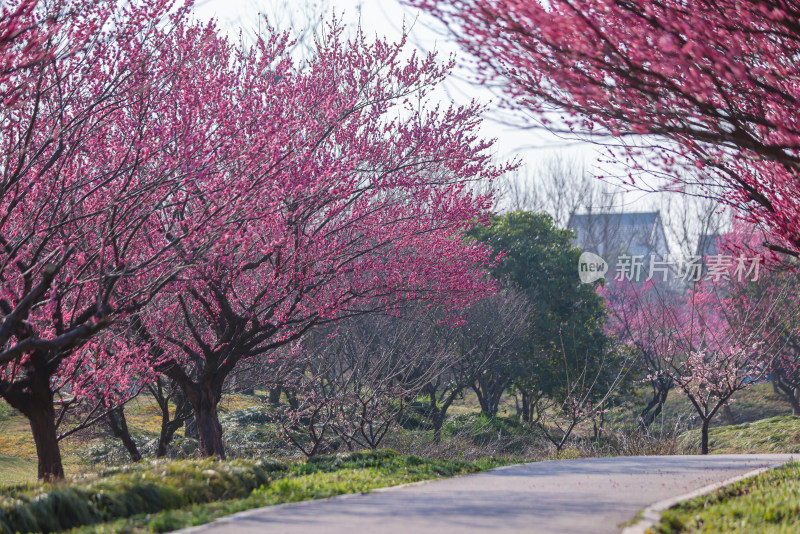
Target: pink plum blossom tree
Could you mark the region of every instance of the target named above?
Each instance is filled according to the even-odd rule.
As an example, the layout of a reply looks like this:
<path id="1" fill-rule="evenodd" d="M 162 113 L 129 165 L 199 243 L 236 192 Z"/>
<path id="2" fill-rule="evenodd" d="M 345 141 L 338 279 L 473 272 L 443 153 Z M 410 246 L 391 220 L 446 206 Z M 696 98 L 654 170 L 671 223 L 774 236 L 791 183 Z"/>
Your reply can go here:
<path id="1" fill-rule="evenodd" d="M 226 221 L 211 189 L 198 194 L 199 177 L 219 173 L 229 138 L 221 136 L 217 115 L 193 113 L 192 101 L 203 97 L 204 79 L 220 67 L 208 62 L 204 71 L 196 71 L 197 64 L 170 55 L 169 41 L 183 36 L 187 10 L 167 1 L 129 2 L 66 0 L 8 4 L 2 8 L 0 34 L 3 62 L 0 89 L 3 93 L 0 184 L 0 395 L 29 419 L 39 458 L 39 478 L 60 478 L 64 475 L 56 434 L 53 395 L 59 389 L 80 397 L 89 385 L 108 384 L 118 392 L 129 390 L 131 377 L 149 370 L 148 360 L 126 343 L 96 337 L 117 321 L 142 308 L 186 267 L 207 243 L 220 241 L 213 221 Z M 195 41 L 194 58 L 202 57 L 202 43 Z"/>
<path id="2" fill-rule="evenodd" d="M 361 32 L 348 42 L 335 21 L 324 33 L 307 61 L 295 64 L 284 53 L 286 41 L 272 36 L 246 52 L 232 48 L 221 36 L 203 35 L 205 49 L 214 51 L 234 76 L 219 88 L 238 87 L 234 107 L 212 95 L 204 104 L 236 134 L 230 171 L 203 186 L 218 191 L 233 215 L 225 237 L 174 286 L 176 290 L 159 294 L 150 310 L 136 315 L 133 329 L 151 356 L 154 367 L 182 387 L 195 412 L 203 455 L 225 456 L 217 410 L 226 378 L 244 361 L 264 355 L 298 339 L 315 326 L 374 311 L 390 311 L 410 301 L 423 301 L 455 312 L 494 288 L 483 272 L 491 257 L 488 249 L 465 241 L 464 232 L 483 219 L 491 203 L 488 194 L 476 194 L 472 183 L 490 181 L 505 169 L 489 164 L 491 143 L 478 139 L 480 106 L 438 108 L 428 104 L 427 95 L 445 76 L 450 65 L 439 65 L 434 57 L 405 56 L 404 42 L 369 41 Z M 227 105 L 224 116 L 212 109 Z"/>
<path id="3" fill-rule="evenodd" d="M 668 382 L 683 392 L 690 401 L 701 422 L 701 453 L 708 454 L 708 431 L 712 419 L 736 392 L 767 377 L 777 356 L 785 350 L 785 341 L 779 334 L 783 320 L 791 321 L 790 316 L 797 317 L 797 311 L 786 307 L 789 287 L 785 284 L 774 284 L 764 291 L 752 291 L 753 281 L 737 275 L 737 262 L 731 262 L 727 270 L 707 272 L 704 278 L 682 292 L 665 291 L 664 287 L 651 283 L 619 282 L 605 291 L 612 312 L 608 327 L 623 341 L 631 346 L 644 360 L 649 383 Z M 742 251 L 742 244 L 753 242 L 754 231 L 739 228 L 739 232 L 720 240 L 721 250 Z M 750 248 L 750 254 L 760 254 L 758 261 L 763 263 L 765 257 L 775 258 L 768 250 Z"/>
<path id="4" fill-rule="evenodd" d="M 503 86 L 509 106 L 526 110 L 547 127 L 564 132 L 585 135 L 592 140 L 614 143 L 641 164 L 641 146 L 650 163 L 658 163 L 671 188 L 681 190 L 687 185 L 698 185 L 702 192 L 738 209 L 742 216 L 766 229 L 769 247 L 797 256 L 800 250 L 800 121 L 796 112 L 800 91 L 800 64 L 796 60 L 800 45 L 800 6 L 796 1 L 764 0 L 743 3 L 736 0 L 642 0 L 621 2 L 612 0 L 408 0 L 411 4 L 425 8 L 444 22 L 462 46 L 478 59 L 484 78 Z"/>

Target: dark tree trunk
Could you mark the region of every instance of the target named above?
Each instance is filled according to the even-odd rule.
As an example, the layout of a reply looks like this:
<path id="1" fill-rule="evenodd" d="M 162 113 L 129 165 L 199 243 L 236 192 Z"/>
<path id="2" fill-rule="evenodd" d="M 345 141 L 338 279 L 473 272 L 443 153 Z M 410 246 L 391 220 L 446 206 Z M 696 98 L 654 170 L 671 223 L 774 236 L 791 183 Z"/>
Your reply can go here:
<path id="1" fill-rule="evenodd" d="M 727 425 L 734 425 L 735 421 L 733 413 L 729 405 L 730 404 L 725 403 L 722 408 L 723 416 Z"/>
<path id="2" fill-rule="evenodd" d="M 38 462 L 38 479 L 46 481 L 64 479 L 64 472 L 57 432 L 55 411 L 53 403 L 54 397 L 50 385 L 50 373 L 46 364 L 47 359 L 35 354 L 30 357 L 28 364 L 33 368 L 28 372 L 29 378 L 23 382 L 18 382 L 4 389 L 3 396 L 10 405 L 21 413 L 28 419 L 36 446 Z"/>
<path id="3" fill-rule="evenodd" d="M 531 407 L 529 401 L 529 396 L 527 392 L 523 390 L 520 390 L 521 396 L 522 397 L 521 404 L 521 418 L 523 422 L 530 423 L 531 421 Z"/>
<path id="4" fill-rule="evenodd" d="M 773 380 L 773 388 L 776 393 L 787 401 L 791 405 L 794 416 L 800 415 L 800 388 L 794 387 L 791 385 L 778 380 Z"/>
<path id="5" fill-rule="evenodd" d="M 222 430 L 218 415 L 217 407 L 221 394 L 215 387 L 199 384 L 191 387 L 187 393 L 193 408 L 199 436 L 201 454 L 206 457 L 214 456 L 225 459 L 225 452 L 222 440 Z"/>
<path id="6" fill-rule="evenodd" d="M 173 381 L 166 385 L 160 376 L 155 383 L 148 388 L 161 409 L 161 425 L 158 444 L 155 455 L 158 458 L 165 457 L 169 451 L 169 446 L 177 430 L 184 426 L 192 415 L 192 408 L 181 388 Z M 175 404 L 174 416 L 171 415 L 169 403 L 171 398 Z M 195 423 L 194 428 L 196 438 L 197 432 Z"/>
<path id="7" fill-rule="evenodd" d="M 500 402 L 503 394 L 510 381 L 502 377 L 488 376 L 477 379 L 472 387 L 478 398 L 482 413 L 491 417 L 495 417 L 498 411 Z"/>
<path id="8" fill-rule="evenodd" d="M 286 395 L 287 401 L 292 410 L 297 410 L 299 407 L 299 402 L 296 396 L 293 392 L 289 391 L 285 391 Z"/>
<path id="9" fill-rule="evenodd" d="M 270 404 L 276 407 L 279 406 L 280 402 L 281 394 L 282 390 L 281 386 L 277 386 L 270 389 L 269 394 L 269 398 L 268 400 Z"/>
<path id="10" fill-rule="evenodd" d="M 710 419 L 705 419 L 702 421 L 701 432 L 701 454 L 706 455 L 709 453 L 709 431 Z"/>
<path id="11" fill-rule="evenodd" d="M 171 419 L 169 412 L 168 403 L 165 412 L 162 412 L 162 422 L 159 436 L 159 440 L 155 455 L 158 458 L 165 457 L 169 450 L 169 446 L 172 441 L 177 430 L 188 422 L 188 418 L 181 416 L 187 407 L 180 405 L 181 399 L 176 398 L 176 405 L 175 418 Z"/>
<path id="12" fill-rule="evenodd" d="M 439 444 L 441 441 L 441 433 L 445 417 L 446 409 L 442 410 L 437 404 L 436 391 L 432 389 L 429 393 L 430 403 L 429 401 L 429 406 L 431 421 L 433 425 L 433 440 L 435 444 Z"/>
<path id="13" fill-rule="evenodd" d="M 529 424 L 534 422 L 533 420 L 536 406 L 539 400 L 539 397 L 535 390 L 530 390 L 524 387 L 518 385 L 517 388 L 521 398 L 518 410 L 522 421 Z"/>
<path id="14" fill-rule="evenodd" d="M 109 428 L 114 436 L 120 439 L 130 456 L 132 461 L 135 462 L 141 461 L 142 457 L 135 442 L 129 432 L 123 406 L 118 406 L 108 412 L 106 418 Z"/>
<path id="15" fill-rule="evenodd" d="M 672 388 L 672 383 L 659 377 L 652 382 L 653 391 L 653 395 L 648 403 L 640 413 L 639 418 L 639 424 L 643 430 L 647 429 L 661 413 L 668 396 L 669 392 Z"/>
<path id="16" fill-rule="evenodd" d="M 483 394 L 483 391 L 477 387 L 473 387 L 474 392 L 475 391 L 482 413 L 486 415 L 491 415 L 487 396 Z"/>
<path id="17" fill-rule="evenodd" d="M 450 392 L 437 402 L 436 389 L 430 387 L 428 391 L 429 397 L 429 411 L 434 433 L 433 434 L 433 439 L 436 444 L 441 442 L 443 424 L 446 418 L 447 411 L 462 389 L 458 388 Z"/>
<path id="18" fill-rule="evenodd" d="M 166 456 L 169 450 L 169 445 L 172 441 L 174 435 L 177 430 L 183 423 L 176 424 L 174 421 L 162 426 L 159 437 L 159 440 L 155 454 L 155 458 L 162 458 Z"/>
<path id="19" fill-rule="evenodd" d="M 29 420 L 37 451 L 38 465 L 38 478 L 45 481 L 63 479 L 64 473 L 55 423 L 55 413 L 52 394 L 48 392 L 45 398 L 35 399 L 39 395 L 34 394 L 32 400 L 32 409 L 26 415 Z"/>
<path id="20" fill-rule="evenodd" d="M 795 416 L 800 416 L 800 388 L 795 388 L 794 391 L 786 395 L 786 397 L 789 401 L 792 408 L 793 414 Z"/>
<path id="21" fill-rule="evenodd" d="M 444 422 L 444 416 L 432 416 L 433 430 L 433 440 L 435 444 L 439 444 L 441 442 L 443 422 Z"/>
<path id="22" fill-rule="evenodd" d="M 800 388 L 795 388 L 794 393 L 796 393 L 792 396 L 792 400 L 791 402 L 793 411 L 793 415 L 800 416 Z"/>

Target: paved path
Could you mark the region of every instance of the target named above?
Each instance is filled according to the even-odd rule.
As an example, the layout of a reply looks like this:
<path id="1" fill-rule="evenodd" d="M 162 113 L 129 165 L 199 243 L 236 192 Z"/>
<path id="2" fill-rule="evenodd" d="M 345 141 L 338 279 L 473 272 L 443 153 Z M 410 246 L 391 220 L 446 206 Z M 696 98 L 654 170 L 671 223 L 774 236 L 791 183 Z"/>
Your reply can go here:
<path id="1" fill-rule="evenodd" d="M 497 469 L 480 474 L 338 498 L 264 508 L 241 513 L 192 530 L 201 533 L 336 533 L 347 534 L 370 533 L 436 534 L 486 532 L 573 533 L 619 533 L 621 524 L 633 518 L 639 510 L 655 502 L 687 493 L 713 483 L 720 482 L 755 469 L 788 461 L 790 455 L 713 455 L 705 456 L 624 457 L 540 462 Z"/>

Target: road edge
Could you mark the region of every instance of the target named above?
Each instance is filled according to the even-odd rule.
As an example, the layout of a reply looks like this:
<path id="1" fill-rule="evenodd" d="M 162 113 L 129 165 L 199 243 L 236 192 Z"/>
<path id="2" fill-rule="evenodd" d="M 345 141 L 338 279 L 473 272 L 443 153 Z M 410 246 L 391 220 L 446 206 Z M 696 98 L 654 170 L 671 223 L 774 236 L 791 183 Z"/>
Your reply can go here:
<path id="1" fill-rule="evenodd" d="M 473 473 L 467 473 L 448 477 L 434 478 L 376 488 L 367 491 L 351 493 L 346 493 L 318 499 L 311 499 L 252 508 L 217 518 L 207 523 L 186 527 L 172 531 L 172 534 L 197 534 L 216 524 L 222 524 L 259 513 L 266 509 L 275 509 L 299 506 L 313 502 L 326 501 L 339 501 L 370 494 L 383 492 L 427 484 L 439 481 L 470 477 L 487 473 L 536 462 L 521 462 L 514 464 L 505 465 Z"/>
<path id="2" fill-rule="evenodd" d="M 640 519 L 634 524 L 624 528 L 621 534 L 646 534 L 647 530 L 657 525 L 660 521 L 662 512 L 682 502 L 690 500 L 713 492 L 724 487 L 746 479 L 754 477 L 770 470 L 781 466 L 795 460 L 790 456 L 787 460 L 774 464 L 756 469 L 720 482 L 708 485 L 688 493 L 660 501 L 650 505 L 642 510 L 639 515 Z"/>

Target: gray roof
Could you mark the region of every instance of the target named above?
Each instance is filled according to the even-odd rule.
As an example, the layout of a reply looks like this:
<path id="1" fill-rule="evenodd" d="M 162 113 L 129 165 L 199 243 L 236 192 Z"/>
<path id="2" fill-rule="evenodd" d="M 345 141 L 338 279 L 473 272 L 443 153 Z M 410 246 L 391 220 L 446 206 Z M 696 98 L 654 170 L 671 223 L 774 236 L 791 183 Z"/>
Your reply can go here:
<path id="1" fill-rule="evenodd" d="M 576 233 L 576 244 L 581 248 L 602 254 L 612 254 L 627 253 L 637 255 L 646 255 L 653 254 L 663 257 L 670 253 L 659 212 L 641 212 L 625 213 L 603 212 L 598 213 L 572 214 L 567 227 Z"/>
<path id="2" fill-rule="evenodd" d="M 572 229 L 584 228 L 604 224 L 613 224 L 617 226 L 629 226 L 648 227 L 652 228 L 657 222 L 660 217 L 659 212 L 641 212 L 637 213 L 601 213 L 573 214 L 569 219 L 568 227 Z"/>
<path id="3" fill-rule="evenodd" d="M 718 233 L 711 234 L 702 234 L 699 236 L 696 251 L 696 256 L 712 256 L 718 254 L 718 242 L 722 235 Z"/>

